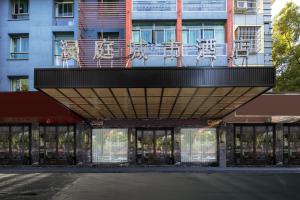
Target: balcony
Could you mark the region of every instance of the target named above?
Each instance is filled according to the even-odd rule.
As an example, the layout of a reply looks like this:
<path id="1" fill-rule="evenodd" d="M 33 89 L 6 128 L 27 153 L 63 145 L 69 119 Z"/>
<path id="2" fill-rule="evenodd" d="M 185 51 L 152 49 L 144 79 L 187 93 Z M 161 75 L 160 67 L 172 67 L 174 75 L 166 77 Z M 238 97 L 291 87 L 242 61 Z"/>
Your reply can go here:
<path id="1" fill-rule="evenodd" d="M 177 18 L 176 11 L 177 10 L 176 5 L 176 0 L 133 0 L 132 5 L 133 3 L 132 10 L 132 16 L 133 20 L 152 19 L 158 19 L 156 20 L 163 19 L 175 19 Z"/>
<path id="2" fill-rule="evenodd" d="M 182 15 L 183 19 L 227 19 L 227 1 L 225 0 L 183 0 L 183 13 Z"/>

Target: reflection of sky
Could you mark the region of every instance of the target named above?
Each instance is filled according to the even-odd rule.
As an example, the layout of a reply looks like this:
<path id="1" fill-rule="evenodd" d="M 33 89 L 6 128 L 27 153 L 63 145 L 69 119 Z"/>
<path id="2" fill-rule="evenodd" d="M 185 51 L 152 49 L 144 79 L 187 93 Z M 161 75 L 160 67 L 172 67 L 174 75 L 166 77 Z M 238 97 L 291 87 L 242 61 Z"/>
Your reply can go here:
<path id="1" fill-rule="evenodd" d="M 299 7 L 300 5 L 300 0 L 276 0 L 274 4 L 272 6 L 272 18 L 277 14 L 278 14 L 283 7 L 284 7 L 287 2 L 292 1 L 298 5 Z"/>

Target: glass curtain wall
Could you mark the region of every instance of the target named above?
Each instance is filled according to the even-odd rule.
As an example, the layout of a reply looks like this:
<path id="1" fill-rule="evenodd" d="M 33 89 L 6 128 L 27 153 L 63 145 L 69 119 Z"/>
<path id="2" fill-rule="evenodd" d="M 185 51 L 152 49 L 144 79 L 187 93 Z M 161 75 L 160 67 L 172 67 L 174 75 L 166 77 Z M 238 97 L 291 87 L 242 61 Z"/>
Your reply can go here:
<path id="1" fill-rule="evenodd" d="M 274 126 L 261 126 L 235 126 L 235 160 L 236 164 L 249 165 L 270 165 L 275 162 L 274 145 Z"/>
<path id="2" fill-rule="evenodd" d="M 0 126 L 0 164 L 29 164 L 31 163 L 30 152 L 30 137 L 29 126 L 25 126 L 19 125 L 21 126 Z"/>
<path id="3" fill-rule="evenodd" d="M 127 162 L 128 160 L 128 130 L 126 129 L 93 129 L 92 132 L 92 161 L 95 163 L 118 163 Z"/>
<path id="4" fill-rule="evenodd" d="M 284 128 L 284 149 L 283 147 L 284 164 L 294 164 L 299 165 L 300 163 L 300 126 L 293 126 L 285 125 Z"/>
<path id="5" fill-rule="evenodd" d="M 75 164 L 75 139 L 74 126 L 41 126 L 40 129 L 40 164 Z"/>
<path id="6" fill-rule="evenodd" d="M 217 162 L 217 140 L 216 129 L 214 128 L 188 128 L 186 129 L 181 129 L 181 162 L 186 163 L 201 163 L 199 164 L 212 163 Z"/>

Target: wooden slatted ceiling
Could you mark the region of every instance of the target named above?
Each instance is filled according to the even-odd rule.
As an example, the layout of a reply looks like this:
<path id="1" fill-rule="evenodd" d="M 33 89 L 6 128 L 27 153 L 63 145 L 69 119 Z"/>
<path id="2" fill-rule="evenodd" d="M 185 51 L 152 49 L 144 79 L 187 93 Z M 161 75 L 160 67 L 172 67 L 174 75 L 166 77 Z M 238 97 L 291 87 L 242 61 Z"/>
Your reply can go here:
<path id="1" fill-rule="evenodd" d="M 42 89 L 47 94 L 77 113 L 87 119 L 134 119 L 138 118 L 143 119 L 149 118 L 162 119 L 198 119 L 202 118 L 213 119 L 218 119 L 223 117 L 263 92 L 268 88 L 264 87 L 219 87 L 217 88 L 70 88 L 66 89 L 62 88 Z"/>

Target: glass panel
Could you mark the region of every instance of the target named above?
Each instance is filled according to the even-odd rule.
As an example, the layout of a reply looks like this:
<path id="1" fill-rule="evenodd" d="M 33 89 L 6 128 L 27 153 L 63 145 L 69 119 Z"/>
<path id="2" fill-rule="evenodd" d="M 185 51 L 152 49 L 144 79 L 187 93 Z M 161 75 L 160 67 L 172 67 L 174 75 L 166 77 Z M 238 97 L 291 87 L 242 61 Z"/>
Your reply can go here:
<path id="1" fill-rule="evenodd" d="M 23 127 L 21 126 L 14 126 L 12 127 L 11 128 L 11 159 L 16 160 L 22 160 L 23 158 L 24 151 L 22 142 L 23 132 Z"/>
<path id="2" fill-rule="evenodd" d="M 157 30 L 153 32 L 155 33 L 154 43 L 157 44 L 161 44 L 165 42 L 164 39 L 164 31 L 160 30 L 159 31 Z"/>
<path id="3" fill-rule="evenodd" d="M 136 137 L 137 137 L 136 149 L 137 153 L 136 158 L 138 164 L 140 164 L 144 161 L 142 160 L 143 158 L 143 152 L 142 139 L 143 135 L 142 137 L 142 131 L 138 130 L 137 133 Z"/>
<path id="4" fill-rule="evenodd" d="M 215 37 L 216 43 L 221 44 L 225 43 L 225 37 L 224 28 L 222 29 L 215 29 Z"/>
<path id="5" fill-rule="evenodd" d="M 290 134 L 289 141 L 290 145 L 289 156 L 289 163 L 294 164 L 300 164 L 300 126 L 290 126 Z"/>
<path id="6" fill-rule="evenodd" d="M 23 14 L 28 13 L 28 0 L 20 0 L 20 6 L 18 7 L 20 7 L 19 11 L 21 11 L 18 13 Z"/>
<path id="7" fill-rule="evenodd" d="M 184 162 L 190 162 L 207 163 L 216 162 L 217 160 L 217 146 L 216 129 L 212 128 L 208 128 L 194 129 L 190 128 L 192 129 L 181 129 L 181 161 Z"/>
<path id="8" fill-rule="evenodd" d="M 173 135 L 171 130 L 167 130 L 166 134 L 165 145 L 165 161 L 170 164 L 173 164 L 174 163 L 173 152 Z"/>
<path id="9" fill-rule="evenodd" d="M 92 138 L 93 152 L 92 151 L 93 157 L 93 162 L 104 163 L 112 163 L 127 162 L 128 158 L 128 133 L 127 129 L 93 129 L 92 134 L 93 134 Z"/>
<path id="10" fill-rule="evenodd" d="M 241 145 L 241 156 L 242 162 L 248 163 L 248 162 L 252 164 L 254 159 L 254 151 L 253 147 L 254 143 L 253 138 L 253 127 L 251 126 L 242 126 L 241 139 L 240 137 Z"/>
<path id="11" fill-rule="evenodd" d="M 74 34 L 70 32 L 65 32 L 63 33 L 55 33 L 54 36 L 54 63 L 56 66 L 60 66 L 62 65 L 61 56 L 61 41 L 66 40 L 74 40 Z M 73 66 L 75 65 L 75 61 L 73 60 L 69 60 L 68 62 L 68 66 Z"/>
<path id="12" fill-rule="evenodd" d="M 68 155 L 68 148 L 67 150 L 68 146 L 67 142 L 68 136 L 68 127 L 64 126 L 62 127 L 58 127 L 57 129 L 58 145 L 58 159 L 66 159 Z"/>
<path id="13" fill-rule="evenodd" d="M 189 44 L 196 44 L 196 41 L 200 39 L 201 39 L 201 31 L 199 30 L 190 30 L 190 39 L 189 37 L 190 41 L 189 39 Z"/>
<path id="14" fill-rule="evenodd" d="M 185 31 L 182 31 L 182 43 L 185 44 L 183 45 L 188 44 L 189 40 L 189 32 L 187 30 L 183 30 Z"/>
<path id="15" fill-rule="evenodd" d="M 154 136 L 153 131 L 143 131 L 143 158 L 145 163 L 149 163 L 153 162 L 154 158 Z"/>
<path id="16" fill-rule="evenodd" d="M 289 156 L 289 128 L 288 126 L 284 126 L 283 129 L 283 136 L 284 134 L 283 139 L 283 160 L 284 164 L 288 164 Z"/>
<path id="17" fill-rule="evenodd" d="M 175 41 L 175 31 L 173 30 L 165 30 L 165 37 L 164 42 L 168 42 Z"/>
<path id="18" fill-rule="evenodd" d="M 254 161 L 258 164 L 272 164 L 274 158 L 273 157 L 273 127 L 271 126 L 256 126 L 255 129 L 256 142 L 255 140 L 256 160 Z"/>
<path id="19" fill-rule="evenodd" d="M 5 160 L 8 160 L 10 156 L 9 155 L 9 138 L 10 136 L 9 131 L 9 127 L 7 126 L 0 126 L 0 163 L 3 162 L 5 162 Z"/>
<path id="20" fill-rule="evenodd" d="M 29 91 L 28 90 L 28 78 L 12 78 L 11 81 L 12 86 L 11 87 L 13 88 L 11 88 L 13 92 Z"/>
<path id="21" fill-rule="evenodd" d="M 206 39 L 214 39 L 214 30 L 204 30 L 203 38 Z"/>
<path id="22" fill-rule="evenodd" d="M 165 130 L 157 130 L 159 131 L 155 131 L 155 153 L 156 161 L 158 162 L 162 162 L 160 161 L 164 162 L 166 153 L 165 143 L 167 142 L 166 137 Z"/>
<path id="23" fill-rule="evenodd" d="M 29 38 L 28 37 L 24 37 L 21 39 L 21 43 L 22 42 L 20 51 L 23 52 L 28 52 L 29 50 Z"/>
<path id="24" fill-rule="evenodd" d="M 133 32 L 132 37 L 132 39 L 134 43 L 139 43 L 140 41 L 140 31 L 133 31 L 132 34 Z"/>
<path id="25" fill-rule="evenodd" d="M 47 126 L 46 129 L 44 137 L 45 151 L 45 161 L 49 163 L 50 162 L 52 162 L 57 159 L 57 152 L 56 150 L 57 142 L 56 127 L 52 126 Z"/>
<path id="26" fill-rule="evenodd" d="M 23 135 L 22 140 L 23 148 L 23 152 L 24 158 L 27 160 L 25 161 L 29 161 L 30 157 L 30 148 L 29 150 L 30 144 L 29 129 L 29 127 L 28 126 L 24 126 L 23 129 Z"/>
<path id="27" fill-rule="evenodd" d="M 153 43 L 152 42 L 152 31 L 150 30 L 141 30 L 141 36 L 142 40 L 148 43 L 149 44 Z"/>
<path id="28" fill-rule="evenodd" d="M 237 164 L 240 164 L 241 160 L 241 135 L 240 131 L 241 127 L 240 126 L 236 126 L 235 129 L 235 160 Z"/>

